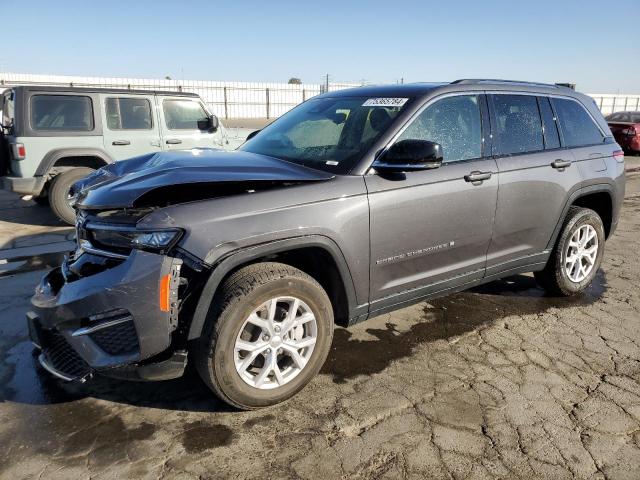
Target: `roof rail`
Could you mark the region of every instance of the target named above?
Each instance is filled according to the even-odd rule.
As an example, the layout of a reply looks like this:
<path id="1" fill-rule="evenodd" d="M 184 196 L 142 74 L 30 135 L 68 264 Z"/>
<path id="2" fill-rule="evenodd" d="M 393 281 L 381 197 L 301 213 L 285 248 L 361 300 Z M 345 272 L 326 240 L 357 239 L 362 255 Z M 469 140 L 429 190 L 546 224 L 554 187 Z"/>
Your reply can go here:
<path id="1" fill-rule="evenodd" d="M 524 81 L 513 80 L 497 79 L 458 79 L 450 83 L 453 84 L 467 84 L 490 83 L 495 83 L 514 84 L 527 85 L 542 86 L 555 88 L 559 88 L 558 85 L 538 82 Z"/>

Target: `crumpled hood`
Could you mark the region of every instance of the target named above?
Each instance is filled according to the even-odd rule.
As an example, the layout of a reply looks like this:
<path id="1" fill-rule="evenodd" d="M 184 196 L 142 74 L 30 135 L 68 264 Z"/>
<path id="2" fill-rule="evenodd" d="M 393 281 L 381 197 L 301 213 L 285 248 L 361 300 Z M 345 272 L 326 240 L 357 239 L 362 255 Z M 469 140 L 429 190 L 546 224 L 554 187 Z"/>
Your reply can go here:
<path id="1" fill-rule="evenodd" d="M 267 156 L 240 151 L 227 151 L 208 149 L 193 149 L 188 150 L 153 153 L 113 163 L 104 167 L 73 185 L 71 192 L 75 197 L 76 206 L 89 209 L 106 208 L 130 208 L 143 195 L 164 187 L 175 185 L 211 188 L 213 198 L 217 184 L 233 182 L 239 183 L 256 182 L 304 182 L 328 180 L 334 178 L 332 174 L 316 170 Z"/>

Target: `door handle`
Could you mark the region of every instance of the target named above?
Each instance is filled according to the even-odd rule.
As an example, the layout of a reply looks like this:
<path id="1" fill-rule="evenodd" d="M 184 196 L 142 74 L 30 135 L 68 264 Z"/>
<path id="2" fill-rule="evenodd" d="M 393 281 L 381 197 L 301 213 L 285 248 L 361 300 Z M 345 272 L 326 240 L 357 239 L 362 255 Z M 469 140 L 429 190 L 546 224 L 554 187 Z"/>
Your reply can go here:
<path id="1" fill-rule="evenodd" d="M 492 174 L 491 172 L 486 172 L 474 171 L 463 177 L 466 182 L 470 182 L 474 184 L 480 184 L 482 181 L 487 180 L 491 178 Z"/>
<path id="2" fill-rule="evenodd" d="M 181 144 L 182 142 L 182 140 L 178 139 L 168 139 L 167 141 L 166 139 L 166 144 Z"/>
<path id="3" fill-rule="evenodd" d="M 114 140 L 111 145 L 118 146 L 130 145 L 130 141 L 126 140 Z"/>
<path id="4" fill-rule="evenodd" d="M 556 159 L 555 161 L 551 163 L 551 166 L 555 169 L 557 169 L 562 170 L 571 166 L 572 162 L 560 159 Z"/>

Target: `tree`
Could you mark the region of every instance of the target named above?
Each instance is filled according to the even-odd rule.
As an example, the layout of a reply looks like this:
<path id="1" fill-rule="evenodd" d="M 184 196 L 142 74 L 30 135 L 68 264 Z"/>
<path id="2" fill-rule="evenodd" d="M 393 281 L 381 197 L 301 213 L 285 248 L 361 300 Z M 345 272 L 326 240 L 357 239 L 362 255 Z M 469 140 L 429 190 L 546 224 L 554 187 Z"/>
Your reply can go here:
<path id="1" fill-rule="evenodd" d="M 302 80 L 299 78 L 293 77 L 288 80 L 288 84 L 299 85 L 303 84 L 302 83 Z"/>

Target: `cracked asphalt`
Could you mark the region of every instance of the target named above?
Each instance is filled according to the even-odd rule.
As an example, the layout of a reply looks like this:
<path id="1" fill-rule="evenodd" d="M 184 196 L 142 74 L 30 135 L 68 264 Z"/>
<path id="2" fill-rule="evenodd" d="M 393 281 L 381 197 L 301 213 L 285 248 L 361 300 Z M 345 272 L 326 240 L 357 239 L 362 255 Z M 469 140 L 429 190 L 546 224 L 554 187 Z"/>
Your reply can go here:
<path id="1" fill-rule="evenodd" d="M 585 294 L 572 299 L 548 298 L 529 275 L 518 275 L 465 292 L 407 308 L 346 329 L 337 329 L 331 354 L 320 375 L 295 398 L 282 405 L 255 412 L 236 412 L 217 401 L 191 370 L 183 379 L 159 383 L 130 383 L 100 378 L 86 385 L 64 385 L 52 379 L 36 365 L 23 320 L 33 288 L 46 266 L 56 262 L 55 254 L 29 261 L 12 271 L 0 272 L 0 479 L 207 478 L 461 478 L 640 479 L 640 205 L 640 174 L 630 177 L 620 227 L 607 245 L 601 272 Z M 0 229 L 5 235 L 12 225 L 27 218 L 30 206 L 18 214 L 0 213 Z"/>

